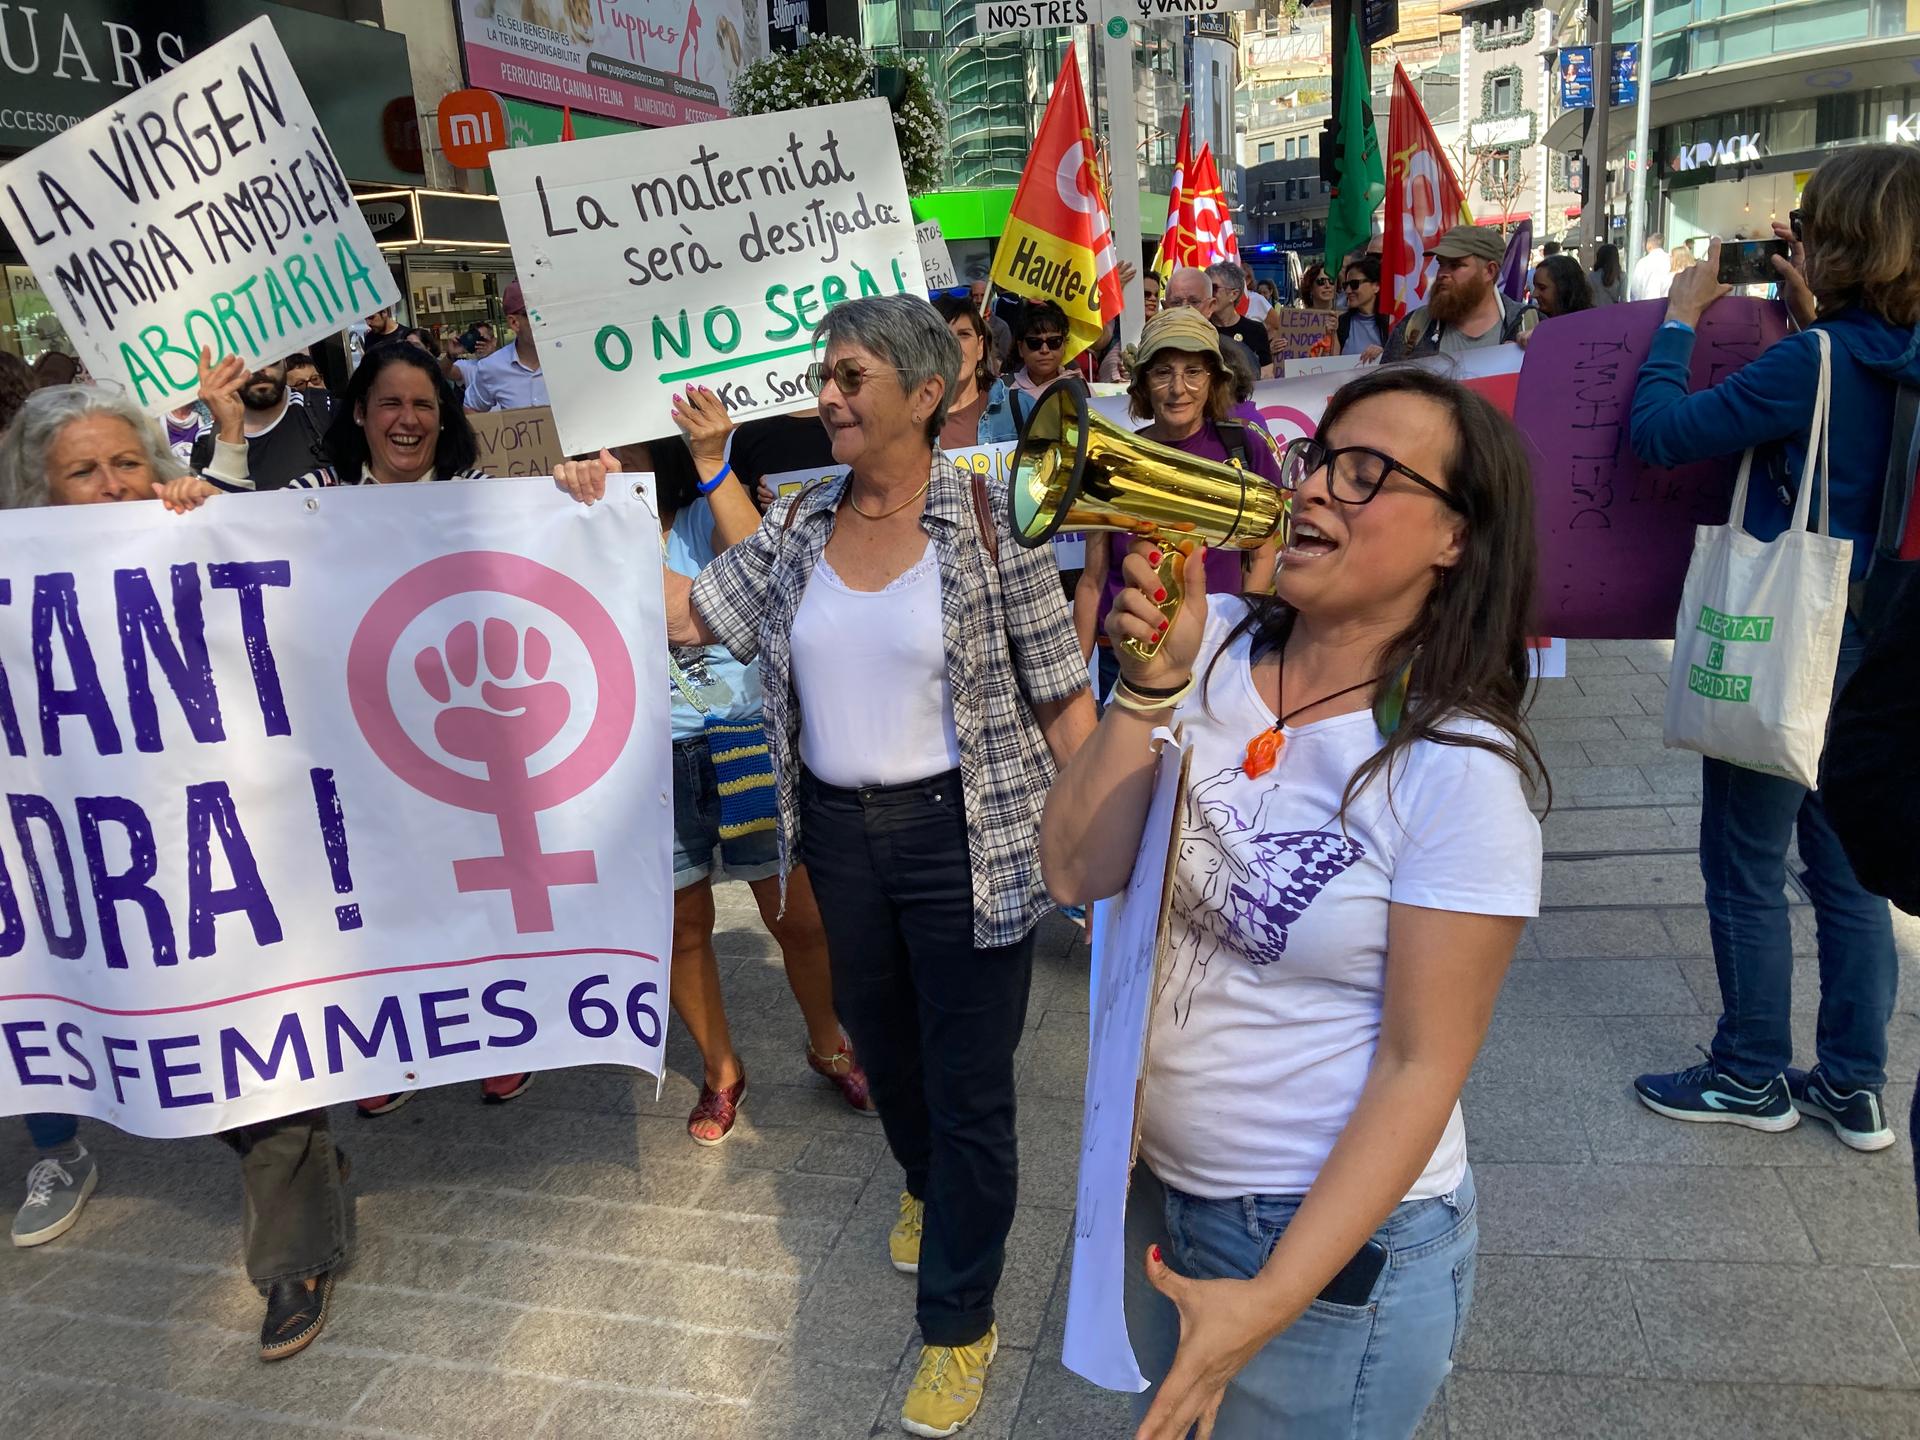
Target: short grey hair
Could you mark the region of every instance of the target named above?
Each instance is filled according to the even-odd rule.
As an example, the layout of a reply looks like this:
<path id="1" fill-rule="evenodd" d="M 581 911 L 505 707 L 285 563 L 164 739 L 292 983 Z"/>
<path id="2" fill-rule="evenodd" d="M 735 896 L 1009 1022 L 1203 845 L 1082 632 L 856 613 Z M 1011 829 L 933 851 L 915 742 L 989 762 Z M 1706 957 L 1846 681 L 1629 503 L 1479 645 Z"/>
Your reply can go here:
<path id="1" fill-rule="evenodd" d="M 936 442 L 958 386 L 962 360 L 958 344 L 940 313 L 925 299 L 913 294 L 853 298 L 833 307 L 815 327 L 813 340 L 822 353 L 835 343 L 861 347 L 897 369 L 903 389 L 910 393 L 933 377 L 943 378 L 945 390 L 928 423 L 928 442 Z"/>
<path id="2" fill-rule="evenodd" d="M 1230 261 L 1218 261 L 1206 267 L 1206 272 L 1210 279 L 1229 285 L 1243 292 L 1248 288 L 1246 274 L 1240 266 Z"/>
<path id="3" fill-rule="evenodd" d="M 50 485 L 46 467 L 48 454 L 66 425 L 92 415 L 103 415 L 123 420 L 139 435 L 155 478 L 163 482 L 182 477 L 189 472 L 169 447 L 158 425 L 118 386 L 101 384 L 48 386 L 29 395 L 12 423 L 0 437 L 0 509 L 32 508 L 50 504 Z"/>

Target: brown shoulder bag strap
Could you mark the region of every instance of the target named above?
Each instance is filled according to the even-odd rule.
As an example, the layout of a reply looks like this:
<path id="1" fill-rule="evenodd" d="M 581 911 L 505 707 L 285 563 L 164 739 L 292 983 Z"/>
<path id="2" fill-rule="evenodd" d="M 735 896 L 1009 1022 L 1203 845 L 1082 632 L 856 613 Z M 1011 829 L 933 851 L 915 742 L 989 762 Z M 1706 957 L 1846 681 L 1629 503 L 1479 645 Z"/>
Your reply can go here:
<path id="1" fill-rule="evenodd" d="M 989 490 L 984 474 L 974 470 L 971 474 L 971 488 L 976 518 L 982 542 L 992 564 L 997 568 L 999 559 L 999 545 L 997 527 L 994 521 Z"/>

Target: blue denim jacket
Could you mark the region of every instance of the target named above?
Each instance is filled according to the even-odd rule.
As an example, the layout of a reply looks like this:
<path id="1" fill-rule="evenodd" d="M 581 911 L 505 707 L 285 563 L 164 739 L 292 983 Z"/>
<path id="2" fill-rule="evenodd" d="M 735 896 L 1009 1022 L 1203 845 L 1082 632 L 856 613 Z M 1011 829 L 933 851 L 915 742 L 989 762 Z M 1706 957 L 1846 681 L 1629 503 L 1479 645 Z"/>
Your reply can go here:
<path id="1" fill-rule="evenodd" d="M 979 419 L 977 443 L 981 445 L 1015 441 L 1021 417 L 1015 411 L 1009 389 L 1003 380 L 996 378 L 988 392 L 987 404 Z"/>

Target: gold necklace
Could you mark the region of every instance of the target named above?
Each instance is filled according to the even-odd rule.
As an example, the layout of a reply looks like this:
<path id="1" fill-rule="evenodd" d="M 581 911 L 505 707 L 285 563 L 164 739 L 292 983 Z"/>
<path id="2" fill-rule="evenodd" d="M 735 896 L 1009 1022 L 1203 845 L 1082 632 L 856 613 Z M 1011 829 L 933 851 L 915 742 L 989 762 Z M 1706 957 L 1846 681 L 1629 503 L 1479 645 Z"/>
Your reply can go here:
<path id="1" fill-rule="evenodd" d="M 930 489 L 931 473 L 928 480 L 917 491 L 895 506 L 878 514 L 871 514 L 860 507 L 854 496 L 850 480 L 847 492 L 847 502 L 859 516 L 870 521 L 879 521 L 889 518 L 903 510 L 921 498 Z"/>

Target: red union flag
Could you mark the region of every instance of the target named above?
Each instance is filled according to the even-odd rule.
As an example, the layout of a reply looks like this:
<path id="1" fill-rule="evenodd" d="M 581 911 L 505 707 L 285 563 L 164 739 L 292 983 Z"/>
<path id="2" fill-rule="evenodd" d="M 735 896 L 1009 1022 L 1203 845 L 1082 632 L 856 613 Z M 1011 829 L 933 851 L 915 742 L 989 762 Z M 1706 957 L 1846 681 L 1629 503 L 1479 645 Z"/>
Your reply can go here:
<path id="1" fill-rule="evenodd" d="M 1057 303 L 1068 318 L 1067 360 L 1097 341 L 1107 321 L 1120 313 L 1122 301 L 1115 248 L 1075 53 L 1069 47 L 1023 174 L 992 266 L 991 279 L 1004 293 Z"/>
<path id="2" fill-rule="evenodd" d="M 1447 229 L 1472 219 L 1461 188 L 1403 67 L 1396 64 L 1390 111 L 1385 226 L 1382 263 L 1388 317 L 1395 322 L 1425 302 L 1435 266 L 1425 255 Z"/>

